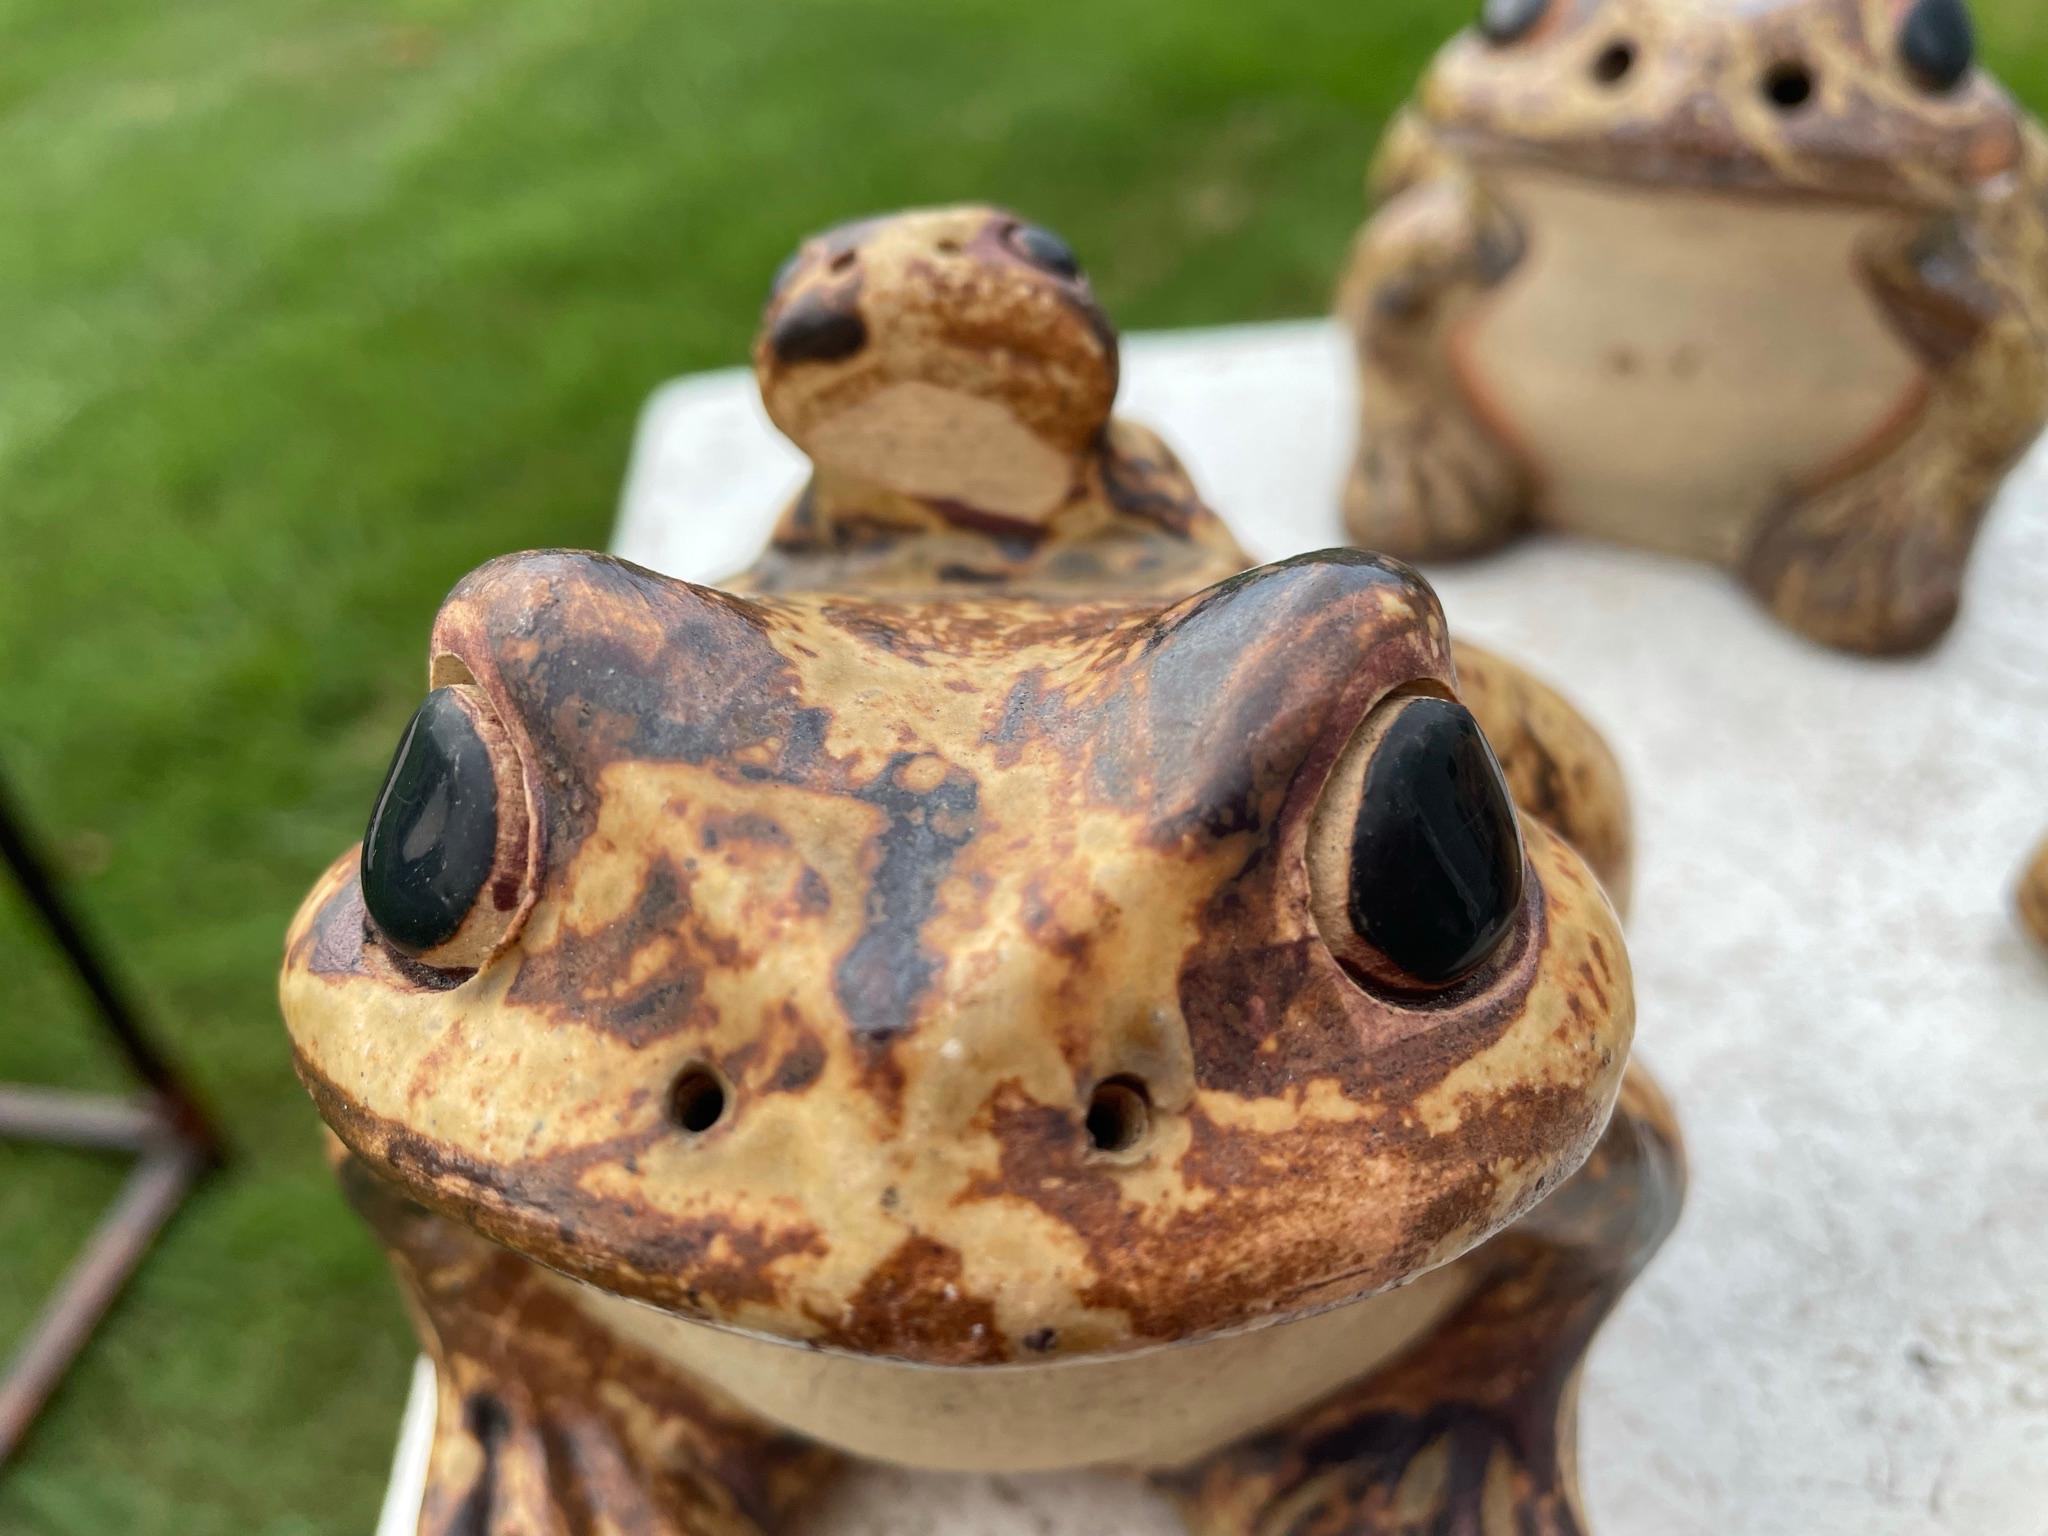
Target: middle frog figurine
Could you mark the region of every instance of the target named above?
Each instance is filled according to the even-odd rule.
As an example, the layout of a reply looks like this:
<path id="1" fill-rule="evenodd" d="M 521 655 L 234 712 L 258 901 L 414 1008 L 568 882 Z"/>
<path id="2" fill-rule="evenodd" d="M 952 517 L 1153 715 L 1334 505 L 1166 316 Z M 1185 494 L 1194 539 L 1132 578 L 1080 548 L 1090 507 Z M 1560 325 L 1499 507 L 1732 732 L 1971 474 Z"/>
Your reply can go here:
<path id="1" fill-rule="evenodd" d="M 1356 345 L 1362 422 L 1344 508 L 1356 541 L 1409 559 L 1477 553 L 1537 525 L 1686 556 L 1734 569 L 1781 620 L 1822 643 L 1877 653 L 1927 646 L 1951 623 L 1979 523 L 2001 482 L 2048 419 L 2048 139 L 1976 61 L 1964 0 L 1486 0 L 1478 25 L 1448 43 L 1384 145 L 1371 181 L 1377 209 L 1355 242 L 1338 304 Z"/>
<path id="2" fill-rule="evenodd" d="M 717 590 L 586 553 L 513 555 L 466 577 L 432 626 L 428 696 L 407 732 L 366 832 L 307 897 L 290 935 L 281 995 L 300 1073 L 331 1130 L 343 1183 L 391 1253 L 440 1383 L 422 1532 L 622 1530 L 702 1536 L 774 1533 L 844 1457 L 999 1470 L 1114 1464 L 1154 1477 L 1206 1536 L 1425 1528 L 1576 1532 L 1575 1383 L 1593 1332 L 1675 1220 L 1684 1176 L 1669 1112 L 1629 1057 L 1635 1001 L 1613 905 L 1627 875 L 1627 816 L 1613 759 L 1560 698 L 1500 660 L 1452 646 L 1432 590 L 1393 560 L 1333 550 L 1254 569 L 1159 439 L 1113 417 L 1118 343 L 1070 249 L 1045 228 L 972 206 L 860 222 L 808 241 L 777 280 L 754 355 L 765 406 L 815 468 L 757 565 Z"/>

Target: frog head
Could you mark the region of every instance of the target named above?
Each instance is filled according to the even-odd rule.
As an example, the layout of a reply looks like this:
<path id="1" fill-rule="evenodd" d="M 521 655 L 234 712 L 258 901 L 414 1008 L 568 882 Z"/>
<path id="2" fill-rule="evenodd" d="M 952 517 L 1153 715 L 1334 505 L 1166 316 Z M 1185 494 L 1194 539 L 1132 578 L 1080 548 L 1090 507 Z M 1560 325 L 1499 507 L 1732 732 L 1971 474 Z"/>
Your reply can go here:
<path id="1" fill-rule="evenodd" d="M 1486 0 L 1479 24 L 1453 40 L 1433 64 L 1420 95 L 1425 120 L 1476 161 L 1538 165 L 1565 172 L 1665 186 L 1688 186 L 1940 208 L 1957 204 L 2021 165 L 2024 117 L 1978 63 L 1966 0 Z"/>

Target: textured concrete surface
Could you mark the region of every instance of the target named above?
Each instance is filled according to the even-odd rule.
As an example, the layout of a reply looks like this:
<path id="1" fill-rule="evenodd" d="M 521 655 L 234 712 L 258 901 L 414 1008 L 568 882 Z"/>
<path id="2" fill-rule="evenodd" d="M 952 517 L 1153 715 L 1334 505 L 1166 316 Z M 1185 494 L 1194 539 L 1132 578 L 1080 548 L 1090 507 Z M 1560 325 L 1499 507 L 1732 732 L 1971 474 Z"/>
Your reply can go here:
<path id="1" fill-rule="evenodd" d="M 2048 811 L 2048 449 L 2011 484 L 1981 543 L 1962 622 L 1935 654 L 1910 662 L 1873 662 L 1825 653 L 1777 629 L 1720 573 L 1633 553 L 1546 539 L 1477 565 L 1432 570 L 1454 627 L 1545 670 L 1610 733 L 1635 788 L 1640 847 L 1631 941 L 1642 1020 L 1638 1049 L 1671 1089 L 1687 1128 L 1695 1179 L 1681 1229 L 1595 1347 L 1584 1389 L 1581 1456 L 1595 1536 L 1723 1536 L 1732 1531 L 1815 1536 L 2039 1536 L 2048 1531 L 2048 962 L 2023 940 L 2011 915 L 2010 886 Z M 1335 494 L 1350 439 L 1350 385 L 1342 341 L 1325 325 L 1307 324 L 1133 338 L 1121 409 L 1163 431 L 1255 553 L 1272 558 L 1339 541 Z M 704 580 L 746 563 L 803 471 L 735 371 L 679 381 L 650 401 L 629 475 L 616 548 L 644 564 Z M 1110 1476 L 962 1479 L 873 1469 L 849 1477 L 805 1536 L 1165 1536 L 1178 1528 L 1161 1502 Z"/>

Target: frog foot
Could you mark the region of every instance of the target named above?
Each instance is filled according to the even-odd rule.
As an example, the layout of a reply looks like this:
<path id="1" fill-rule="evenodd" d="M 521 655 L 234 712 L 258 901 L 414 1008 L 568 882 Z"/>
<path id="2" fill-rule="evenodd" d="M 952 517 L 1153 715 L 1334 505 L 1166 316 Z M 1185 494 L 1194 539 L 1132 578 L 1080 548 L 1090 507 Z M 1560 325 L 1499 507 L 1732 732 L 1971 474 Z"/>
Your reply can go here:
<path id="1" fill-rule="evenodd" d="M 1581 1171 L 1532 1214 L 1466 1262 L 1481 1265 L 1475 1289 L 1437 1331 L 1393 1363 L 1296 1419 L 1159 1479 L 1197 1536 L 1417 1536 L 1446 1531 L 1533 1536 L 1582 1536 L 1586 1530 L 1575 1463 L 1577 1382 L 1584 1357 L 1598 1326 L 1674 1225 L 1685 1182 L 1674 1122 L 1648 1075 L 1632 1067 L 1610 1128 Z"/>
<path id="2" fill-rule="evenodd" d="M 573 1290 L 540 1267 L 409 1201 L 343 1153 L 338 1171 L 348 1197 L 386 1242 L 437 1379 L 437 1402 L 418 1536 L 565 1536 L 602 1527 L 661 1536 L 773 1536 L 837 1465 L 833 1454 L 761 1423 L 669 1362 L 616 1335 L 580 1305 Z"/>
<path id="3" fill-rule="evenodd" d="M 1881 472 L 1856 478 L 1789 506 L 1765 524 L 1743 561 L 1743 576 L 1761 601 L 1788 626 L 1822 644 L 1872 654 L 1907 654 L 1925 649 L 1946 633 L 1955 616 L 1972 536 L 1983 509 L 1981 496 L 1961 506 L 1957 488 Z"/>
<path id="4" fill-rule="evenodd" d="M 1439 410 L 1401 413 L 1398 417 L 1370 422 L 1364 430 L 1343 497 L 1347 535 L 1359 546 L 1407 560 L 1461 558 L 1481 554 L 1510 540 L 1527 527 L 1527 501 L 1520 472 L 1506 453 L 1456 404 Z"/>
<path id="5" fill-rule="evenodd" d="M 1356 1401 L 1301 1430 L 1311 1437 L 1292 1449 L 1285 1472 L 1272 1479 L 1273 1494 L 1250 1503 L 1205 1496 L 1205 1506 L 1189 1513 L 1189 1527 L 1200 1536 L 1422 1536 L 1443 1532 L 1512 1532 L 1516 1536 L 1585 1536 L 1586 1528 L 1572 1478 L 1557 1466 L 1554 1449 L 1541 1443 L 1545 1430 L 1496 1416 L 1472 1405 L 1438 1404 L 1419 1416 L 1391 1403 L 1376 1407 Z M 1506 1498 L 1510 1519 L 1489 1524 L 1486 1513 Z M 1317 1461 L 1335 1462 L 1311 1472 Z"/>

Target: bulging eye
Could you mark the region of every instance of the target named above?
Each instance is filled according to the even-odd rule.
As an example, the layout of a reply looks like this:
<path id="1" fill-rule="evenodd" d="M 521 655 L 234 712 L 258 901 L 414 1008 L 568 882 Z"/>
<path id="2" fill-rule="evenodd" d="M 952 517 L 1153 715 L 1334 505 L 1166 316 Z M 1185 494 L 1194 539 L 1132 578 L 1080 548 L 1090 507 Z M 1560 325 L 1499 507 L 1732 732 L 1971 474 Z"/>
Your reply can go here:
<path id="1" fill-rule="evenodd" d="M 361 852 L 360 878 L 367 913 L 386 942 L 405 955 L 441 969 L 474 969 L 508 936 L 525 896 L 530 829 L 519 758 L 502 724 L 478 689 L 461 684 L 430 692 L 404 733 L 373 809 Z"/>
<path id="2" fill-rule="evenodd" d="M 1016 253 L 1035 266 L 1069 280 L 1079 279 L 1083 268 L 1075 252 L 1061 237 L 1042 226 L 1026 223 L 1013 226 L 1006 235 L 1007 242 Z"/>
<path id="3" fill-rule="evenodd" d="M 1544 17 L 1551 0 L 1485 0 L 1480 17 L 1480 31 L 1491 42 L 1502 45 L 1514 42 L 1528 35 Z"/>
<path id="4" fill-rule="evenodd" d="M 1956 89 L 1968 75 L 1975 60 L 1975 39 L 1973 22 L 1963 0 L 1919 0 L 1908 15 L 1900 35 L 1900 51 L 1907 68 L 1927 90 L 1943 93 Z"/>
<path id="5" fill-rule="evenodd" d="M 1516 812 L 1498 762 L 1470 712 L 1454 701 L 1428 696 L 1400 696 L 1381 705 L 1348 743 L 1314 813 L 1310 831 L 1309 868 L 1315 917 L 1325 940 L 1340 959 L 1372 981 L 1401 990 L 1440 989 L 1470 973 L 1497 949 L 1513 928 L 1523 895 L 1524 855 Z"/>

